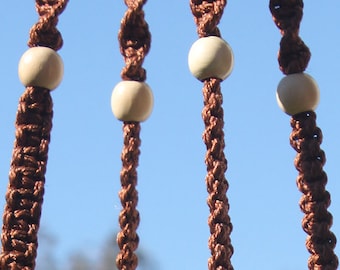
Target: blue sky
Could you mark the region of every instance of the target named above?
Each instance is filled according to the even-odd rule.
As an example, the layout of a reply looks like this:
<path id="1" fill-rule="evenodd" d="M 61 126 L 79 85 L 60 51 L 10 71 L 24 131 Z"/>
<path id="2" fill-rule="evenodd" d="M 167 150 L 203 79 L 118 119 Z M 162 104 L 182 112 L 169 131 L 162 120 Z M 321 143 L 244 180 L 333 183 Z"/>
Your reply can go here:
<path id="1" fill-rule="evenodd" d="M 296 187 L 295 180 L 297 173 L 293 165 L 295 153 L 289 144 L 290 118 L 278 109 L 275 98 L 276 85 L 283 76 L 279 70 L 276 58 L 281 35 L 271 19 L 267 1 L 229 1 L 220 25 L 222 36 L 232 46 L 235 56 L 234 71 L 222 85 L 224 95 L 226 155 L 229 167 L 226 175 L 230 185 L 228 193 L 231 207 L 230 214 L 234 226 L 232 241 L 235 251 L 232 261 L 235 269 L 290 270 L 306 269 L 308 254 L 304 246 L 306 236 L 300 225 L 302 217 L 298 204 L 301 195 Z M 41 224 L 58 238 L 57 255 L 62 259 L 77 248 L 93 256 L 97 256 L 102 242 L 117 228 L 120 203 L 117 194 L 120 188 L 119 173 L 121 167 L 120 154 L 122 147 L 122 124 L 111 114 L 110 99 L 112 89 L 120 80 L 120 72 L 124 64 L 118 45 L 117 37 L 120 21 L 126 9 L 122 1 L 71 1 L 60 19 L 58 27 L 64 37 L 64 46 L 59 52 L 64 61 L 65 73 L 62 83 L 52 94 L 54 102 L 54 118 L 48 165 L 45 199 Z M 190 75 L 187 65 L 187 54 L 192 43 L 197 39 L 196 28 L 187 0 L 149 1 L 144 7 L 152 36 L 152 45 L 144 66 L 147 70 L 147 82 L 153 90 L 156 103 L 151 117 L 142 124 L 140 165 L 138 169 L 141 223 L 139 229 L 141 247 L 157 260 L 160 269 L 206 269 L 209 252 L 207 245 L 208 235 L 204 156 L 206 151 L 201 138 L 204 126 L 201 119 L 202 101 L 202 84 Z M 327 188 L 332 194 L 332 204 L 329 209 L 335 218 L 332 231 L 340 237 L 340 178 L 339 162 L 340 102 L 338 73 L 340 69 L 339 0 L 330 0 L 321 5 L 316 1 L 306 1 L 300 35 L 312 52 L 312 57 L 306 72 L 313 76 L 320 86 L 321 100 L 317 111 L 317 122 L 324 135 L 322 149 L 326 151 L 327 162 L 324 168 L 329 178 Z M 0 149 L 0 193 L 4 197 L 0 201 L 3 208 L 14 136 L 14 121 L 19 97 L 24 89 L 17 77 L 17 63 L 27 47 L 29 29 L 37 20 L 33 1 L 5 1 L 0 12 L 0 33 L 2 37 L 0 69 L 2 82 Z"/>

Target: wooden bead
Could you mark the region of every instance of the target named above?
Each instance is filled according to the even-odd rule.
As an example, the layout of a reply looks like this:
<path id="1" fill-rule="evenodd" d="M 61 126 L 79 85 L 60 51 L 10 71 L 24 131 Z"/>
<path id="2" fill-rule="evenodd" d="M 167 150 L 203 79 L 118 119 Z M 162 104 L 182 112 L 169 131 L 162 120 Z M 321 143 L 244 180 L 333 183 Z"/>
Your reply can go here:
<path id="1" fill-rule="evenodd" d="M 215 36 L 210 36 L 198 39 L 192 46 L 189 52 L 188 61 L 189 69 L 194 76 L 198 79 L 202 81 L 206 79 L 211 77 L 218 78 L 222 80 L 226 79 L 230 74 L 233 68 L 234 60 L 233 53 L 231 48 L 228 43 L 219 37 Z"/>
<path id="2" fill-rule="evenodd" d="M 111 106 L 114 116 L 118 119 L 122 121 L 128 121 L 141 122 L 146 120 L 150 116 L 153 106 L 153 96 L 152 92 L 150 88 L 147 84 L 143 82 L 133 81 L 122 81 L 117 84 L 113 90 L 111 98 Z"/>
<path id="3" fill-rule="evenodd" d="M 60 83 L 62 79 L 64 70 L 62 60 L 58 53 L 52 49 L 47 47 L 32 47 L 25 52 L 22 56 L 19 62 L 18 72 L 19 78 L 23 85 L 28 86 L 34 86 L 46 88 L 52 90 L 56 88 Z"/>
<path id="4" fill-rule="evenodd" d="M 289 115 L 293 115 L 304 112 L 309 111 L 315 110 L 319 102 L 320 96 L 319 89 L 317 84 L 315 80 L 309 75 L 305 73 L 297 73 L 288 75 L 281 80 L 278 86 L 276 96 L 279 107 L 286 113 Z"/>

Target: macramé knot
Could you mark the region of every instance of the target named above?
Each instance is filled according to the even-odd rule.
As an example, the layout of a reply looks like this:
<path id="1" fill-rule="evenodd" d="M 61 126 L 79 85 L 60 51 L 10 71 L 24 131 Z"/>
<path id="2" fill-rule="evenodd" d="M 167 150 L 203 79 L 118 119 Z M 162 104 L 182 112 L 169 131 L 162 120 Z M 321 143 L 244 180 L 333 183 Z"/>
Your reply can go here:
<path id="1" fill-rule="evenodd" d="M 220 32 L 217 26 L 218 25 L 223 14 L 224 8 L 228 2 L 225 0 L 215 0 L 217 1 L 210 0 L 206 1 L 190 0 L 190 6 L 193 16 L 194 14 L 194 19 L 197 26 L 197 30 L 199 37 L 216 36 L 221 37 Z"/>
<path id="2" fill-rule="evenodd" d="M 61 34 L 57 29 L 56 26 L 58 22 L 58 17 L 63 11 L 66 7 L 68 0 L 41 0 L 36 2 L 36 9 L 40 17 L 38 22 L 31 28 L 30 33 L 30 38 L 28 42 L 28 46 L 31 47 L 41 46 L 48 47 L 57 51 L 61 48 L 63 44 L 63 40 Z"/>
<path id="3" fill-rule="evenodd" d="M 284 74 L 301 73 L 307 68 L 311 54 L 309 49 L 301 39 L 299 36 L 299 30 L 300 24 L 303 14 L 303 0 L 290 0 L 286 1 L 278 0 L 271 0 L 269 7 L 276 25 L 280 30 L 282 36 L 278 58 L 280 69 Z"/>
<path id="4" fill-rule="evenodd" d="M 144 61 L 144 58 L 150 49 L 151 41 L 151 34 L 147 23 L 144 18 L 144 11 L 141 9 L 142 5 L 145 1 L 139 2 L 139 5 L 136 4 L 134 5 L 128 3 L 132 1 L 125 1 L 129 8 L 126 12 L 123 19 L 122 18 L 121 26 L 118 37 L 120 44 L 120 50 L 122 55 L 123 55 L 126 66 L 123 69 L 121 73 L 121 77 L 125 80 L 145 81 L 146 77 L 146 72 L 142 65 Z"/>

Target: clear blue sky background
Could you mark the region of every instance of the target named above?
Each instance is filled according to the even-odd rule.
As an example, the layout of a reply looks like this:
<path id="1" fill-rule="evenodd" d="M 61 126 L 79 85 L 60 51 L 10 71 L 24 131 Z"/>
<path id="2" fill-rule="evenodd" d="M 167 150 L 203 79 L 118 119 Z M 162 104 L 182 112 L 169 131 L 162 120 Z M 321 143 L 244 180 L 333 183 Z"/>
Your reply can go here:
<path id="1" fill-rule="evenodd" d="M 233 73 L 222 85 L 224 95 L 226 154 L 229 164 L 227 175 L 230 186 L 228 193 L 231 206 L 230 214 L 234 226 L 232 241 L 235 251 L 232 261 L 235 269 L 290 270 L 306 269 L 308 254 L 304 246 L 305 236 L 300 224 L 303 215 L 299 209 L 298 202 L 301 195 L 294 184 L 297 173 L 293 165 L 295 153 L 289 144 L 290 117 L 281 112 L 276 103 L 275 96 L 276 85 L 283 76 L 279 70 L 276 58 L 281 35 L 271 19 L 267 1 L 229 1 L 220 25 L 222 36 L 230 43 L 235 55 L 235 65 Z M 64 37 L 64 47 L 59 51 L 65 63 L 65 74 L 62 84 L 53 92 L 54 114 L 42 223 L 58 239 L 57 256 L 63 258 L 78 248 L 92 256 L 97 256 L 102 243 L 117 227 L 117 220 L 121 206 L 117 194 L 120 188 L 119 175 L 121 167 L 120 154 L 122 147 L 122 124 L 113 117 L 110 106 L 111 89 L 120 81 L 120 71 L 124 63 L 119 51 L 117 33 L 126 7 L 122 0 L 106 1 L 71 1 L 60 19 L 58 27 Z M 206 151 L 200 136 L 204 128 L 201 118 L 202 100 L 201 83 L 191 76 L 187 67 L 187 54 L 191 45 L 197 38 L 196 27 L 187 1 L 180 0 L 166 1 L 149 1 L 145 6 L 146 17 L 152 33 L 152 46 L 144 66 L 147 70 L 147 82 L 153 89 L 155 100 L 154 110 L 150 118 L 142 124 L 142 143 L 139 169 L 139 208 L 141 215 L 139 233 L 142 247 L 158 261 L 160 270 L 184 269 L 206 269 L 209 252 L 207 245 L 208 236 L 204 156 Z M 333 231 L 340 237 L 340 143 L 339 139 L 340 109 L 339 79 L 340 61 L 339 17 L 340 1 L 328 0 L 321 3 L 317 1 L 305 1 L 304 16 L 300 32 L 301 36 L 313 53 L 307 72 L 315 78 L 321 88 L 321 101 L 317 111 L 317 122 L 324 135 L 323 148 L 328 159 L 325 168 L 329 178 L 327 188 L 332 194 L 331 211 L 334 217 Z M 0 118 L 0 193 L 4 196 L 0 201 L 3 208 L 14 136 L 14 121 L 19 97 L 24 89 L 17 78 L 17 64 L 27 45 L 29 29 L 38 20 L 33 1 L 4 1 L 0 10 L 1 49 L 0 54 L 1 93 Z"/>

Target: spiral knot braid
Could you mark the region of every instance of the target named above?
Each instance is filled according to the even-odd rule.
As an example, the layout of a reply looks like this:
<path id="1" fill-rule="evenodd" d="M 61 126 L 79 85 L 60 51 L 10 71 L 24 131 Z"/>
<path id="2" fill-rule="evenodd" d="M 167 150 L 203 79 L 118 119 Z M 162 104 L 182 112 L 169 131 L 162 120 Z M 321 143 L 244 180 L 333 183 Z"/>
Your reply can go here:
<path id="1" fill-rule="evenodd" d="M 228 2 L 225 0 L 214 0 L 216 1 L 210 0 L 206 1 L 198 0 L 190 0 L 190 6 L 192 13 L 194 16 L 194 20 L 197 26 L 197 32 L 199 37 L 216 36 L 221 37 L 220 32 L 217 26 L 219 23 L 223 14 L 224 8 Z"/>
<path id="2" fill-rule="evenodd" d="M 327 210 L 331 201 L 329 192 L 325 188 L 327 181 L 327 176 L 323 169 L 326 160 L 325 153 L 320 148 L 322 141 L 322 134 L 321 129 L 316 126 L 316 114 L 313 112 L 307 112 L 293 116 L 291 120 L 291 125 L 293 129 L 290 138 L 290 142 L 293 148 L 298 152 L 294 162 L 299 174 L 297 178 L 297 185 L 299 189 L 303 194 L 300 203 L 300 207 L 305 215 L 302 222 L 303 229 L 308 235 L 306 242 L 306 246 L 311 255 L 308 261 L 308 267 L 312 270 L 320 269 L 335 270 L 338 266 L 338 259 L 333 250 L 336 244 L 336 237 L 330 230 L 333 220 L 332 216 Z"/>
<path id="3" fill-rule="evenodd" d="M 31 28 L 30 33 L 30 39 L 28 42 L 29 47 L 43 46 L 51 48 L 57 51 L 61 48 L 63 44 L 63 40 L 61 34 L 57 29 L 56 26 L 58 22 L 58 16 L 63 12 L 66 7 L 68 0 L 36 0 L 36 9 L 40 17 L 38 22 Z"/>
<path id="4" fill-rule="evenodd" d="M 270 0 L 270 4 L 269 7 L 276 25 L 280 30 L 282 36 L 279 49 L 278 60 L 280 69 L 284 74 L 301 73 L 307 68 L 311 55 L 309 48 L 305 44 L 299 36 L 299 30 L 300 24 L 303 14 L 303 0 Z"/>
<path id="5" fill-rule="evenodd" d="M 138 201 L 138 193 L 136 189 L 137 183 L 137 169 L 140 152 L 139 148 L 141 141 L 139 136 L 141 127 L 139 122 L 131 121 L 124 121 L 123 127 L 124 145 L 121 156 L 122 162 L 122 168 L 120 176 L 121 182 L 121 191 L 119 192 L 122 208 L 119 218 L 119 222 L 121 230 L 117 236 L 117 241 L 120 251 L 116 258 L 116 264 L 119 270 L 135 270 L 138 265 L 138 258 L 135 252 L 139 243 L 139 238 L 136 232 L 140 221 L 139 213 L 136 208 Z M 128 8 L 123 17 L 118 35 L 120 50 L 125 62 L 125 67 L 122 69 L 121 76 L 123 80 L 128 80 L 144 82 L 146 79 L 146 71 L 142 66 L 145 56 L 149 52 L 151 43 L 151 35 L 147 24 L 144 17 L 143 5 L 148 1 L 144 0 L 124 0 L 125 3 Z"/>
<path id="6" fill-rule="evenodd" d="M 230 236 L 232 229 L 232 224 L 228 215 L 229 205 L 226 194 L 228 187 L 228 183 L 225 177 L 225 172 L 227 169 L 227 161 L 224 154 L 224 149 L 225 145 L 223 127 L 224 127 L 223 114 L 224 114 L 222 106 L 223 99 L 220 86 L 218 79 L 212 79 L 205 82 L 204 87 L 204 107 L 202 113 L 202 117 L 205 124 L 205 130 L 203 134 L 203 140 L 206 145 L 207 150 L 205 160 L 207 167 L 207 174 L 206 178 L 207 190 L 209 194 L 207 201 L 210 211 L 208 222 L 211 234 L 208 243 L 212 255 L 209 259 L 208 264 L 208 270 L 233 270 L 230 260 L 233 253 L 233 248 L 231 244 Z"/>
<path id="7" fill-rule="evenodd" d="M 210 230 L 210 236 L 208 241 L 208 245 L 212 256 L 208 259 L 208 270 L 232 270 L 231 259 L 233 252 L 233 248 L 231 244 L 230 236 L 232 229 L 232 225 L 228 214 L 229 210 L 229 203 L 226 194 L 229 185 L 225 177 L 225 173 L 227 169 L 227 161 L 224 154 L 224 147 L 225 147 L 223 126 L 224 128 L 224 114 L 222 106 L 223 98 L 220 85 L 222 80 L 216 78 L 208 78 L 204 80 L 203 92 L 204 102 L 204 107 L 202 111 L 202 117 L 205 125 L 205 129 L 203 133 L 203 139 L 207 150 L 205 160 L 207 168 L 206 182 L 208 194 L 207 204 L 208 204 L 210 213 L 208 219 L 208 223 Z M 197 33 L 200 38 L 211 36 L 221 37 L 220 31 L 217 26 L 220 21 L 227 2 L 222 0 L 210 0 L 204 1 L 190 0 L 190 6 L 197 28 Z"/>
<path id="8" fill-rule="evenodd" d="M 144 59 L 145 55 L 149 52 L 151 41 L 151 36 L 148 25 L 145 20 L 144 17 L 143 5 L 146 3 L 146 0 L 143 1 L 139 0 L 125 0 L 125 4 L 126 4 L 128 8 L 121 22 L 121 27 L 118 36 L 119 41 L 121 54 L 123 55 L 126 65 L 122 70 L 121 75 L 122 79 L 126 80 L 145 81 L 146 77 L 146 70 L 142 66 Z"/>
<path id="9" fill-rule="evenodd" d="M 302 221 L 302 228 L 308 234 L 306 242 L 306 247 L 311 255 L 308 261 L 308 268 L 311 270 L 335 270 L 338 266 L 338 259 L 333 250 L 336 244 L 336 237 L 330 230 L 332 223 L 332 216 L 327 210 L 330 204 L 330 194 L 325 188 L 327 181 L 327 176 L 323 169 L 326 159 L 325 154 L 320 148 L 322 141 L 322 134 L 321 129 L 316 126 L 316 114 L 312 111 L 307 111 L 293 115 L 291 119 L 291 125 L 293 129 L 290 138 L 290 143 L 297 153 L 294 163 L 298 172 L 297 183 L 298 188 L 303 194 L 300 203 L 300 207 L 305 215 Z M 306 69 L 311 55 L 308 48 L 299 37 L 299 28 L 303 13 L 303 0 L 270 0 L 269 7 L 276 25 L 280 29 L 282 36 L 278 58 L 281 71 L 286 75 L 294 73 L 301 73 Z"/>
<path id="10" fill-rule="evenodd" d="M 140 220 L 139 217 L 139 213 L 136 209 L 138 200 L 138 193 L 136 189 L 137 181 L 137 173 L 136 169 L 138 165 L 138 159 L 140 152 L 139 147 L 141 143 L 139 136 L 140 130 L 140 123 L 127 123 L 123 125 L 124 141 L 124 145 L 121 157 L 123 167 L 120 176 L 122 188 L 119 195 L 123 209 L 122 210 L 119 217 L 119 222 L 121 229 L 117 236 L 117 240 L 120 251 L 116 259 L 118 269 L 123 270 L 132 270 L 137 268 L 138 263 L 138 259 L 134 251 L 138 248 L 139 238 L 136 232 Z"/>

